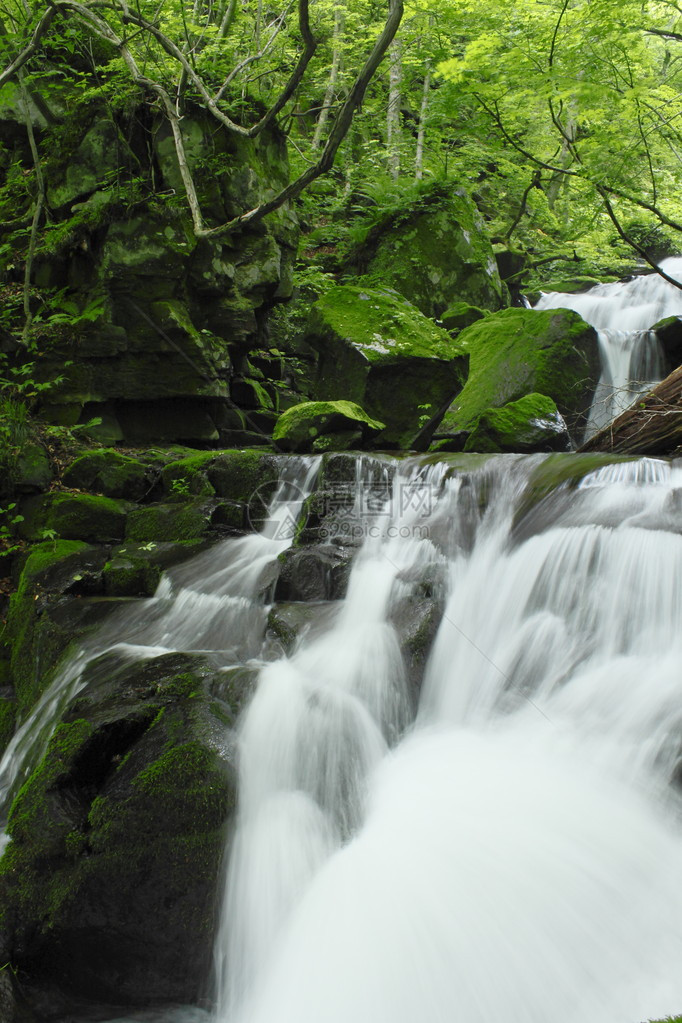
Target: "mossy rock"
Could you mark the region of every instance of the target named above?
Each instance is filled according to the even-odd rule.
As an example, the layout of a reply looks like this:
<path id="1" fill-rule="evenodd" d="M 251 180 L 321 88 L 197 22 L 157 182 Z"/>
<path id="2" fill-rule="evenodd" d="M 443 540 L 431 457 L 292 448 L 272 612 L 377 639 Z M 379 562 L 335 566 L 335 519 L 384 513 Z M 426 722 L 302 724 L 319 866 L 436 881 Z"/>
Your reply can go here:
<path id="1" fill-rule="evenodd" d="M 178 542 L 130 542 L 113 550 L 103 569 L 104 590 L 107 596 L 121 597 L 152 596 L 156 591 L 162 575 L 165 570 L 201 552 L 204 548 L 203 540 L 198 539 Z"/>
<path id="2" fill-rule="evenodd" d="M 433 184 L 413 205 L 390 214 L 373 229 L 353 259 L 358 270 L 367 274 L 368 283 L 392 286 L 427 316 L 438 318 L 454 301 L 463 301 L 481 308 L 497 310 L 507 304 L 507 292 L 500 279 L 496 262 L 483 219 L 473 202 L 463 191 Z"/>
<path id="3" fill-rule="evenodd" d="M 19 534 L 23 539 L 40 540 L 48 535 L 67 540 L 75 539 L 91 542 L 105 542 L 122 540 L 125 530 L 127 507 L 124 503 L 106 497 L 83 494 L 53 493 L 34 498 L 29 498 L 21 502 L 20 509 L 24 517 L 18 528 Z"/>
<path id="4" fill-rule="evenodd" d="M 518 452 L 570 450 L 570 439 L 566 425 L 553 400 L 541 394 L 529 394 L 500 408 L 488 410 L 481 415 L 473 431 L 468 437 L 464 450 L 475 452 Z"/>
<path id="5" fill-rule="evenodd" d="M 22 446 L 12 470 L 12 484 L 15 493 L 27 493 L 44 491 L 48 489 L 54 477 L 48 454 L 42 444 L 35 442 L 30 442 Z"/>
<path id="6" fill-rule="evenodd" d="M 16 720 L 16 701 L 14 697 L 10 695 L 0 696 L 0 756 L 4 753 L 14 733 Z"/>
<path id="7" fill-rule="evenodd" d="M 154 473 L 151 467 L 134 458 L 108 448 L 86 452 L 74 460 L 63 473 L 62 480 L 65 486 L 94 492 L 112 498 L 122 498 L 132 501 L 140 501 L 147 495 L 154 481 Z"/>
<path id="8" fill-rule="evenodd" d="M 19 714 L 22 718 L 51 680 L 61 657 L 72 642 L 78 639 L 83 630 L 73 627 L 65 628 L 63 623 L 54 620 L 53 612 L 65 598 L 101 593 L 103 589 L 102 572 L 107 555 L 106 551 L 78 541 L 61 540 L 39 544 L 30 551 L 23 566 L 16 591 L 11 597 L 7 626 L 7 632 L 11 647 L 11 672 L 17 698 Z"/>
<path id="9" fill-rule="evenodd" d="M 575 488 L 586 475 L 606 466 L 636 460 L 637 456 L 596 453 L 555 453 L 545 458 L 531 473 L 517 517 L 520 517 L 534 505 L 554 491 L 563 486 Z"/>
<path id="10" fill-rule="evenodd" d="M 654 324 L 651 329 L 655 332 L 663 353 L 665 366 L 664 371 L 664 376 L 676 369 L 682 362 L 682 317 L 670 316 Z"/>
<path id="11" fill-rule="evenodd" d="M 211 508 L 203 499 L 191 499 L 182 502 L 166 504 L 156 504 L 134 510 L 128 517 L 126 532 L 126 540 L 144 542 L 188 541 L 203 538 L 210 529 Z"/>
<path id="12" fill-rule="evenodd" d="M 358 405 L 351 401 L 338 400 L 332 401 L 305 402 L 290 408 L 279 417 L 272 439 L 283 451 L 304 452 L 315 450 L 315 446 L 321 437 L 328 434 L 336 435 L 345 428 L 350 439 L 355 438 L 362 444 L 363 439 L 384 429 L 386 424 L 372 419 Z"/>
<path id="13" fill-rule="evenodd" d="M 450 332 L 458 332 L 478 321 L 484 318 L 489 312 L 461 301 L 452 304 L 443 312 L 439 318 L 439 322 L 444 328 Z"/>
<path id="14" fill-rule="evenodd" d="M 208 480 L 218 496 L 234 501 L 247 503 L 257 489 L 264 485 L 276 483 L 279 478 L 281 461 L 270 451 L 251 449 L 245 450 L 227 450 L 216 453 L 206 470 Z"/>
<path id="15" fill-rule="evenodd" d="M 315 391 L 316 400 L 335 400 L 339 394 L 361 406 L 369 416 L 386 424 L 376 439 L 376 445 L 389 448 L 408 448 L 425 420 L 431 418 L 463 385 L 468 364 L 466 352 L 448 333 L 437 326 L 406 300 L 390 289 L 369 289 L 346 284 L 331 288 L 312 308 L 305 341 L 319 353 Z"/>
<path id="16" fill-rule="evenodd" d="M 267 627 L 269 640 L 280 646 L 287 654 L 292 653 L 301 639 L 305 636 L 308 641 L 319 632 L 329 627 L 339 609 L 339 605 L 336 601 L 304 602 L 295 601 L 276 603 L 268 614 Z"/>
<path id="17" fill-rule="evenodd" d="M 225 727 L 211 712 L 210 682 L 215 670 L 195 655 L 173 654 L 133 665 L 112 652 L 90 665 L 86 689 L 57 727 L 42 758 L 16 796 L 10 812 L 8 828 L 12 840 L 0 865 L 2 924 L 9 956 L 28 982 L 55 983 L 78 998 L 142 1005 L 154 1001 L 195 1002 L 210 962 L 219 871 L 226 823 L 235 808 L 235 771 L 215 752 Z"/>
<path id="18" fill-rule="evenodd" d="M 596 332 L 577 314 L 567 310 L 550 310 L 542 311 L 514 308 L 492 314 L 464 330 L 458 337 L 458 342 L 470 355 L 470 372 L 466 384 L 446 413 L 435 433 L 436 439 L 472 432 L 481 416 L 490 409 L 499 408 L 530 394 L 539 393 L 552 399 L 574 434 L 589 408 L 600 371 Z"/>

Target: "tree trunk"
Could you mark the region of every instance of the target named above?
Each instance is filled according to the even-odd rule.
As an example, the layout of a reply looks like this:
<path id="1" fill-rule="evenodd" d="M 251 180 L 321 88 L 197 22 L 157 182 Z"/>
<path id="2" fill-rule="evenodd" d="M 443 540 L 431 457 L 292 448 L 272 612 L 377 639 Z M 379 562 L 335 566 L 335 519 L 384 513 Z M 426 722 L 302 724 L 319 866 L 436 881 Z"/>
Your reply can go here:
<path id="1" fill-rule="evenodd" d="M 387 162 L 389 174 L 394 179 L 398 179 L 400 172 L 400 159 L 401 137 L 400 114 L 402 78 L 402 44 L 394 39 L 390 47 L 389 54 L 389 92 L 387 114 Z"/>
<path id="2" fill-rule="evenodd" d="M 680 366 L 648 393 L 640 398 L 609 425 L 590 438 L 579 450 L 584 451 L 602 451 L 644 455 L 669 455 L 682 446 L 682 366 Z"/>
<path id="3" fill-rule="evenodd" d="M 315 151 L 320 147 L 328 120 L 331 107 L 334 101 L 341 62 L 341 45 L 345 22 L 345 16 L 341 3 L 336 3 L 334 10 L 334 19 L 332 64 L 323 102 L 314 133 L 312 146 Z"/>
<path id="4" fill-rule="evenodd" d="M 431 81 L 431 71 L 429 66 L 425 76 L 420 108 L 416 150 L 415 159 L 415 177 L 418 181 L 423 177 L 423 161 L 426 121 Z"/>

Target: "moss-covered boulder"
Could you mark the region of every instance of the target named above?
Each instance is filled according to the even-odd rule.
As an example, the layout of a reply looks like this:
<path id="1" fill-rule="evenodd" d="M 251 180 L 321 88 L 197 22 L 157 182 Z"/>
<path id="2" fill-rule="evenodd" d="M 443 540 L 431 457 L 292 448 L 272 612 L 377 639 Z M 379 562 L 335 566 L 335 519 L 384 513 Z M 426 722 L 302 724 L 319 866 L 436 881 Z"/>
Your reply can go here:
<path id="1" fill-rule="evenodd" d="M 11 841 L 0 864 L 3 951 L 21 971 L 25 984 L 58 982 L 60 989 L 78 998 L 142 1005 L 152 1002 L 195 1002 L 209 966 L 213 935 L 215 901 L 227 822 L 235 803 L 235 772 L 217 751 L 224 748 L 225 721 L 232 719 L 229 706 L 224 712 L 210 694 L 212 667 L 194 655 L 174 654 L 135 664 L 111 653 L 90 664 L 86 688 L 56 728 L 45 753 L 15 798 L 8 821 Z"/>
<path id="2" fill-rule="evenodd" d="M 467 302 L 459 301 L 450 305 L 441 315 L 439 319 L 439 323 L 450 332 L 457 333 L 476 322 L 482 319 L 487 315 L 487 311 L 471 305 Z"/>
<path id="3" fill-rule="evenodd" d="M 434 185 L 424 192 L 417 201 L 388 216 L 372 229 L 354 259 L 356 268 L 367 275 L 369 282 L 392 286 L 428 316 L 439 317 L 453 302 L 461 301 L 486 309 L 501 309 L 507 302 L 506 290 L 500 279 L 492 248 L 483 219 L 472 200 L 461 190 Z"/>
<path id="4" fill-rule="evenodd" d="M 138 508 L 129 514 L 126 530 L 126 539 L 140 543 L 196 540 L 205 536 L 210 529 L 212 505 L 200 499 L 190 499 L 184 501 L 165 504 L 156 504 Z"/>
<path id="5" fill-rule="evenodd" d="M 588 411 L 600 371 L 596 332 L 576 313 L 566 310 L 550 310 L 542 311 L 514 308 L 490 315 L 462 331 L 456 340 L 470 356 L 470 372 L 465 386 L 457 396 L 435 432 L 434 443 L 442 439 L 458 439 L 462 445 L 483 414 L 534 393 L 552 398 L 573 435 Z"/>
<path id="6" fill-rule="evenodd" d="M 651 328 L 656 334 L 664 358 L 664 376 L 668 375 L 682 363 L 682 318 L 675 316 L 671 316 L 660 321 Z"/>
<path id="7" fill-rule="evenodd" d="M 121 540 L 124 534 L 128 505 L 106 497 L 87 494 L 51 493 L 23 500 L 19 506 L 24 519 L 19 525 L 19 533 L 24 539 L 35 540 L 54 538 L 81 540 L 89 542 L 103 542 Z"/>
<path id="8" fill-rule="evenodd" d="M 544 395 L 532 393 L 496 409 L 485 411 L 478 420 L 464 447 L 464 451 L 483 452 L 509 452 L 559 451 L 570 449 L 570 438 L 566 424 L 553 400 Z"/>
<path id="9" fill-rule="evenodd" d="M 185 541 L 167 542 L 147 541 L 143 542 L 130 541 L 114 549 L 103 568 L 103 580 L 105 595 L 112 597 L 126 597 L 151 596 L 155 593 L 163 573 L 167 568 L 195 555 L 205 548 L 201 539 Z"/>
<path id="10" fill-rule="evenodd" d="M 67 467 L 62 476 L 62 481 L 67 487 L 94 492 L 112 498 L 124 498 L 131 501 L 140 501 L 148 494 L 154 482 L 156 473 L 150 465 L 110 448 L 105 448 L 86 452 L 78 457 Z"/>
<path id="11" fill-rule="evenodd" d="M 371 418 L 354 402 L 342 400 L 301 403 L 290 408 L 279 417 L 273 435 L 273 442 L 284 451 L 299 452 L 318 451 L 328 441 L 337 449 L 363 447 L 369 437 L 384 429 L 385 424 Z"/>
<path id="12" fill-rule="evenodd" d="M 73 641 L 83 634 L 83 629 L 72 623 L 67 627 L 55 615 L 65 598 L 79 598 L 103 592 L 103 569 L 107 556 L 106 550 L 77 541 L 63 540 L 39 544 L 31 550 L 23 566 L 16 591 L 11 596 L 6 635 L 11 647 L 11 677 L 18 702 L 19 714 L 23 716 L 49 684 L 61 656 Z"/>
<path id="13" fill-rule="evenodd" d="M 376 446 L 391 448 L 408 448 L 421 427 L 460 390 L 465 378 L 467 357 L 463 348 L 407 301 L 390 289 L 364 288 L 351 285 L 341 285 L 333 288 L 317 301 L 311 311 L 305 342 L 319 353 L 314 397 L 318 400 L 336 400 L 339 395 L 358 404 L 372 417 L 386 424 L 376 439 Z"/>
<path id="14" fill-rule="evenodd" d="M 167 199 L 185 194 L 172 135 L 165 118 L 146 107 L 97 105 L 80 74 L 71 80 L 68 60 L 58 78 L 43 80 L 40 97 L 29 103 L 45 154 L 42 171 L 51 216 L 41 226 L 32 270 L 43 304 L 31 332 L 32 377 L 42 385 L 37 401 L 44 420 L 62 425 L 89 424 L 89 433 L 104 443 L 174 440 L 205 445 L 239 443 L 244 428 L 234 410 L 230 382 L 240 355 L 258 344 L 266 311 L 290 295 L 299 228 L 293 206 L 286 202 L 258 225 L 220 236 L 197 238 L 187 205 Z M 250 140 L 224 130 L 202 108 L 185 108 L 180 129 L 206 223 L 215 227 L 262 203 L 287 186 L 289 175 L 285 138 L 274 126 Z M 0 121 L 20 143 L 0 165 L 0 182 L 8 191 L 8 208 L 22 219 L 26 198 L 21 182 L 34 165 L 24 126 L 14 120 L 21 108 L 14 86 L 1 90 Z M 275 400 L 260 380 L 256 397 L 268 396 L 250 407 L 276 413 Z M 21 331 L 20 304 L 12 299 L 6 313 L 10 328 Z M 11 228 L 0 229 L 0 244 L 12 245 Z M 13 355 L 19 367 L 26 354 L 17 349 Z"/>

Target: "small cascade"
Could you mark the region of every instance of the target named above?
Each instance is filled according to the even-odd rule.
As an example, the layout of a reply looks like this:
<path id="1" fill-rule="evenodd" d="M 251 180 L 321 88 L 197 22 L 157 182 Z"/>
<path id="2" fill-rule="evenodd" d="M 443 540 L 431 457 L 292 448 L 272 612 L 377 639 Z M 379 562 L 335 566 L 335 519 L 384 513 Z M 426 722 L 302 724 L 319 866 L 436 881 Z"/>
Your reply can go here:
<path id="1" fill-rule="evenodd" d="M 584 439 L 588 439 L 608 424 L 664 376 L 664 361 L 656 334 L 651 328 L 665 317 L 682 315 L 682 292 L 656 274 L 647 274 L 622 282 L 599 285 L 582 294 L 547 293 L 542 295 L 535 309 L 569 308 L 577 312 L 598 331 L 602 372 L 588 417 Z M 661 266 L 669 276 L 682 282 L 682 256 L 662 260 Z"/>
<path id="2" fill-rule="evenodd" d="M 292 528 L 318 471 L 318 460 L 293 458 L 286 463 L 280 480 L 264 506 L 261 532 L 224 542 L 164 575 L 154 597 L 119 612 L 65 664 L 14 736 L 0 762 L 0 805 L 5 815 L 12 797 L 43 752 L 62 712 L 83 688 L 85 668 L 107 652 L 114 652 L 122 659 L 143 660 L 174 651 L 208 651 L 220 666 L 242 663 L 260 652 L 267 614 L 265 598 L 276 576 L 276 558 L 291 544 L 294 534 Z M 0 850 L 7 844 L 4 834 L 0 840 Z"/>
<path id="3" fill-rule="evenodd" d="M 655 459 L 620 464 L 595 471 L 573 490 L 561 487 L 537 506 L 524 533 L 519 515 L 541 457 L 495 456 L 478 470 L 450 473 L 446 465 L 401 464 L 384 508 L 363 520 L 366 538 L 354 562 L 346 599 L 327 631 L 302 642 L 292 655 L 266 665 L 241 729 L 241 802 L 216 950 L 217 1023 L 415 1023 L 480 1023 L 498 1017 L 521 1023 L 631 1023 L 677 1011 L 682 1003 L 682 921 L 680 800 L 674 787 L 682 746 L 679 619 L 682 612 L 682 521 L 677 506 L 682 470 Z M 446 602 L 416 709 L 409 692 L 392 613 L 406 595 L 423 591 L 439 582 Z"/>

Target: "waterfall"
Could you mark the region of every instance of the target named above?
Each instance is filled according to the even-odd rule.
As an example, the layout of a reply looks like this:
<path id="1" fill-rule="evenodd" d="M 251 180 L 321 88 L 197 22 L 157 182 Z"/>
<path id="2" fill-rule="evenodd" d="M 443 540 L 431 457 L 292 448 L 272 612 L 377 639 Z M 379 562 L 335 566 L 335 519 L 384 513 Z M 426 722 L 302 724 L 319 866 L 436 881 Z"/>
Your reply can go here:
<path id="1" fill-rule="evenodd" d="M 293 541 L 292 521 L 296 519 L 318 471 L 317 460 L 293 458 L 285 462 L 280 479 L 262 511 L 262 530 L 235 540 L 227 540 L 164 575 L 153 598 L 120 611 L 64 665 L 15 734 L 0 761 L 0 810 L 6 814 L 12 798 L 44 751 L 62 712 L 83 688 L 84 670 L 104 653 L 114 650 L 122 659 L 143 660 L 174 651 L 207 651 L 221 666 L 241 663 L 260 651 L 267 613 L 264 597 L 276 574 L 276 559 Z M 7 843 L 7 835 L 0 832 L 0 853 Z"/>
<path id="2" fill-rule="evenodd" d="M 607 425 L 653 385 L 662 379 L 664 363 L 658 340 L 652 327 L 663 318 L 682 315 L 682 292 L 656 274 L 647 274 L 622 282 L 598 285 L 583 294 L 544 293 L 534 308 L 541 309 L 568 308 L 578 312 L 598 333 L 602 371 L 585 428 L 585 440 Z M 661 266 L 669 276 L 682 281 L 682 256 L 663 260 Z"/>
<path id="3" fill-rule="evenodd" d="M 633 1023 L 682 1008 L 682 848 L 678 767 L 682 745 L 682 541 L 679 502 L 682 468 L 659 460 L 628 462 L 591 472 L 577 487 L 562 485 L 538 502 L 534 482 L 545 466 L 541 457 L 495 456 L 464 471 L 410 461 L 399 464 L 387 503 L 362 520 L 365 539 L 355 559 L 346 597 L 326 630 L 304 638 L 291 655 L 267 664 L 242 722 L 240 807 L 216 949 L 217 1023 L 487 1023 L 491 1018 L 526 1023 Z M 426 592 L 446 602 L 423 680 L 418 708 L 413 707 L 395 625 L 395 607 Z"/>

